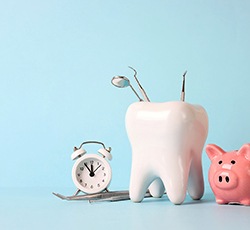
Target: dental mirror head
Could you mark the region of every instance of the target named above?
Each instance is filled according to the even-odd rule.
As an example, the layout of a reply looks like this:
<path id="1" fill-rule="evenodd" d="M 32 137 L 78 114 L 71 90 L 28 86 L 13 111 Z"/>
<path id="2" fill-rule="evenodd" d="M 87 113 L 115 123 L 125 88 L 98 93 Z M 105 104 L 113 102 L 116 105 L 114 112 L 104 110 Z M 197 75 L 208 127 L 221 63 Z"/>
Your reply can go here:
<path id="1" fill-rule="evenodd" d="M 129 79 L 127 77 L 123 76 L 116 76 L 112 78 L 111 83 L 115 86 L 119 88 L 124 88 L 129 86 L 136 95 L 139 100 L 139 101 L 143 101 L 139 96 L 137 92 L 135 90 L 130 83 Z"/>
<path id="2" fill-rule="evenodd" d="M 116 76 L 114 77 L 113 77 L 111 82 L 112 82 L 113 85 L 119 88 L 122 88 L 130 86 L 130 82 L 129 79 L 124 76 Z"/>

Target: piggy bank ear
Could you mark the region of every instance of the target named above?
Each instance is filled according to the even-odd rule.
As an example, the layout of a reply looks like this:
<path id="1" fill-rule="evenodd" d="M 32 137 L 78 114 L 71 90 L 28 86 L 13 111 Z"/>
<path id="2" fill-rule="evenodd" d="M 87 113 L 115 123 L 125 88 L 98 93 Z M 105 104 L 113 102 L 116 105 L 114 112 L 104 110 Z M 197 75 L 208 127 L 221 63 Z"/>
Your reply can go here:
<path id="1" fill-rule="evenodd" d="M 218 146 L 214 144 L 208 144 L 206 147 L 206 152 L 210 160 L 214 159 L 215 157 L 219 155 L 222 155 L 226 152 Z"/>
<path id="2" fill-rule="evenodd" d="M 244 155 L 246 159 L 250 161 L 250 143 L 246 143 L 248 144 L 244 144 L 240 149 L 237 154 L 239 155 L 242 154 Z"/>

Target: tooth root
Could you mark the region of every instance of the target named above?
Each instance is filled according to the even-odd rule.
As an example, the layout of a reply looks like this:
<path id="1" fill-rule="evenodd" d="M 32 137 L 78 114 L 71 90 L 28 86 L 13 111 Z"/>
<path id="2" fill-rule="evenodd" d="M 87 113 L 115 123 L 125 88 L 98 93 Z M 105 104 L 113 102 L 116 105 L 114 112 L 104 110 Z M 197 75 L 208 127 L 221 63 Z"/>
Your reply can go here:
<path id="1" fill-rule="evenodd" d="M 173 180 L 165 178 L 165 176 L 162 180 L 167 192 L 168 197 L 170 201 L 174 204 L 182 204 L 185 199 L 186 195 L 187 187 L 187 180 L 181 180 L 177 178 L 181 178 L 181 176 L 180 175 L 176 175 L 175 178 L 176 181 L 173 182 Z"/>
<path id="2" fill-rule="evenodd" d="M 164 195 L 165 189 L 165 188 L 161 179 L 159 178 L 157 178 L 157 179 L 153 181 L 151 185 L 149 186 L 149 190 L 151 195 L 156 198 L 158 198 L 162 197 L 163 193 Z"/>
<path id="3" fill-rule="evenodd" d="M 189 165 L 190 167 L 189 161 L 185 160 L 181 160 L 177 162 L 171 162 L 171 166 L 170 166 L 164 170 L 161 171 L 161 178 L 167 193 L 169 199 L 172 203 L 177 204 L 182 204 L 185 199 L 187 190 L 188 177 L 189 173 Z"/>
<path id="4" fill-rule="evenodd" d="M 202 169 L 201 158 L 199 157 L 195 158 L 193 158 L 192 164 L 190 168 L 190 170 L 188 182 L 188 192 L 191 197 L 193 200 L 197 200 L 201 199 L 204 193 L 204 186 L 203 173 Z M 197 155 L 198 157 L 198 154 Z"/>
<path id="5" fill-rule="evenodd" d="M 138 167 L 134 167 L 132 166 L 130 181 L 130 187 L 129 191 L 130 195 L 130 199 L 134 202 L 141 202 L 143 199 L 149 186 L 156 178 L 156 177 L 149 173 L 149 170 L 144 169 L 146 168 Z"/>

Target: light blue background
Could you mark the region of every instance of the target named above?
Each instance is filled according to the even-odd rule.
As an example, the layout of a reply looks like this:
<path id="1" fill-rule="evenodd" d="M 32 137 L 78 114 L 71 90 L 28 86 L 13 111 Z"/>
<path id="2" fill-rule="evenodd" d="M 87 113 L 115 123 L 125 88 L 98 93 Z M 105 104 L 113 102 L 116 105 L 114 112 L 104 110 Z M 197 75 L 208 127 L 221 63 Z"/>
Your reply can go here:
<path id="1" fill-rule="evenodd" d="M 112 77 L 119 74 L 128 76 L 135 87 L 133 73 L 127 66 L 133 66 L 138 72 L 138 77 L 152 101 L 158 102 L 179 100 L 183 71 L 188 70 L 186 81 L 186 102 L 203 105 L 208 112 L 210 125 L 207 143 L 216 143 L 226 150 L 237 149 L 250 140 L 249 73 L 250 47 L 250 2 L 246 0 L 217 0 L 203 1 L 199 0 L 181 1 L 159 0 L 153 1 L 87 0 L 36 0 L 0 0 L 0 139 L 1 153 L 0 188 L 50 188 L 59 193 L 61 188 L 75 189 L 71 177 L 72 162 L 70 158 L 74 146 L 79 146 L 84 140 L 99 140 L 112 147 L 113 160 L 111 164 L 113 169 L 113 178 L 110 189 L 128 189 L 131 160 L 131 152 L 125 129 L 124 120 L 126 108 L 137 99 L 130 89 L 119 89 L 112 86 L 110 82 Z M 203 163 L 206 191 L 210 190 L 207 180 L 207 173 L 210 161 L 203 151 Z M 96 151 L 100 146 L 87 146 L 89 152 Z"/>
<path id="2" fill-rule="evenodd" d="M 1 28 L 0 45 L 0 75 L 1 79 L 0 90 L 1 109 L 0 130 L 1 161 L 0 178 L 2 187 L 72 186 L 71 175 L 72 163 L 70 157 L 74 146 L 79 146 L 83 140 L 99 140 L 112 147 L 113 158 L 112 165 L 114 172 L 112 186 L 127 187 L 129 182 L 131 152 L 124 125 L 125 112 L 129 104 L 137 100 L 134 94 L 128 89 L 119 90 L 111 85 L 110 81 L 113 76 L 119 74 L 128 76 L 135 87 L 133 72 L 126 66 L 130 65 L 137 69 L 140 80 L 152 101 L 160 102 L 174 100 L 179 100 L 183 71 L 188 70 L 186 82 L 186 101 L 203 105 L 209 114 L 210 128 L 207 143 L 216 143 L 227 150 L 239 148 L 242 144 L 249 141 L 250 128 L 249 85 L 250 34 L 249 30 L 250 14 L 250 1 L 99 1 L 95 0 L 91 1 L 18 1 L 12 0 L 0 2 L 0 23 Z M 203 164 L 205 173 L 210 162 L 204 152 Z M 88 146 L 88 151 L 96 151 L 100 146 Z"/>

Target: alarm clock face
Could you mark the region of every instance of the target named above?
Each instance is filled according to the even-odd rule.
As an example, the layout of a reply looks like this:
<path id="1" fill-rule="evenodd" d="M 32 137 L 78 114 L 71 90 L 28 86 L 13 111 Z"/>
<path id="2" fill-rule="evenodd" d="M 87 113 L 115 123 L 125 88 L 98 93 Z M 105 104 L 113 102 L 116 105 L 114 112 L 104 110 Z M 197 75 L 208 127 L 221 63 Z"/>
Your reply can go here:
<path id="1" fill-rule="evenodd" d="M 92 154 L 88 154 L 81 157 L 75 162 L 75 163 L 72 170 L 72 178 L 77 188 L 84 192 L 89 194 L 96 193 L 100 192 L 107 188 L 111 180 L 111 168 L 109 164 L 105 159 L 105 158 L 98 156 L 100 155 Z"/>

